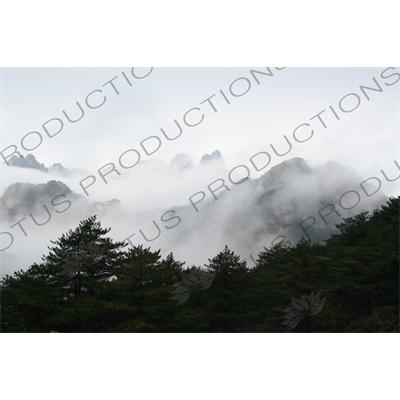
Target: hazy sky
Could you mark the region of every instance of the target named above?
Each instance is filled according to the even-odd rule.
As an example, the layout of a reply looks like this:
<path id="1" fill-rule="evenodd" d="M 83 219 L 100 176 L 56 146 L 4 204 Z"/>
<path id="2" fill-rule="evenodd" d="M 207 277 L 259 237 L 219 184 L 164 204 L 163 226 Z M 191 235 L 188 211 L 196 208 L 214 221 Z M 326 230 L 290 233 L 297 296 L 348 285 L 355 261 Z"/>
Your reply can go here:
<path id="1" fill-rule="evenodd" d="M 387 68 L 371 69 L 287 68 L 281 71 L 271 67 L 272 76 L 257 74 L 259 86 L 249 69 L 193 69 L 154 69 L 144 79 L 134 79 L 130 68 L 108 69 L 3 69 L 1 79 L 2 107 L 2 127 L 1 150 L 15 144 L 24 156 L 30 152 L 46 165 L 58 162 L 69 168 L 78 167 L 94 173 L 101 167 L 110 162 L 118 163 L 120 155 L 130 149 L 139 150 L 143 160 L 161 158 L 168 164 L 177 153 L 189 153 L 197 163 L 203 154 L 220 149 L 228 168 L 248 162 L 248 158 L 261 151 L 271 151 L 270 144 L 283 151 L 287 146 L 282 138 L 285 134 L 293 144 L 293 150 L 284 157 L 273 156 L 270 166 L 294 156 L 303 157 L 316 165 L 332 159 L 351 166 L 363 175 L 376 174 L 381 168 L 389 168 L 398 157 L 399 103 L 399 85 L 394 70 L 386 70 L 384 80 L 380 74 Z M 44 140 L 34 151 L 25 151 L 21 146 L 21 138 L 33 131 L 39 132 Z M 139 143 L 150 136 L 157 136 L 163 141 L 159 150 L 150 156 L 146 156 Z M 64 126 L 60 133 L 49 139 L 41 125 L 54 118 L 62 119 Z M 308 138 L 310 129 L 314 129 L 314 135 L 308 142 L 300 143 L 293 141 L 293 130 L 304 122 L 311 125 L 299 129 L 298 138 Z M 32 148 L 38 145 L 40 138 L 38 134 L 29 134 L 24 140 L 25 148 Z M 164 139 L 161 129 L 173 137 L 179 132 L 174 119 L 183 127 L 182 135 L 174 141 Z M 378 87 L 373 78 L 381 85 L 382 92 L 368 90 L 369 102 L 361 91 L 360 86 Z M 77 105 L 78 100 L 85 112 L 82 119 L 74 123 L 69 123 L 62 111 L 77 119 L 82 114 Z M 102 90 L 91 95 L 87 102 L 96 107 L 107 97 L 105 104 L 96 109 L 89 109 L 85 104 L 86 95 L 96 90 Z M 60 121 L 51 121 L 46 125 L 51 135 L 59 130 Z M 199 123 L 202 113 L 205 117 L 199 125 L 189 128 L 183 121 L 184 114 L 192 108 L 200 108 L 187 114 L 187 123 L 192 124 Z M 134 162 L 136 153 L 131 152 L 124 157 L 126 164 Z M 135 69 L 134 74 L 139 77 L 149 73 L 151 69 Z M 327 126 L 325 130 L 318 117 L 309 120 L 324 110 L 320 116 Z M 109 176 L 110 184 L 120 178 L 114 173 Z M 157 145 L 157 138 L 146 142 L 149 147 Z M 3 168 L 3 180 L 7 184 L 8 170 Z M 351 110 L 359 104 L 355 111 L 344 113 L 340 108 Z M 337 111 L 339 122 L 329 107 Z M 132 82 L 130 87 L 122 72 Z M 253 70 L 268 72 L 264 67 Z M 220 90 L 224 92 L 230 104 L 223 97 Z M 12 154 L 11 148 L 2 154 Z M 121 173 L 133 172 L 134 168 Z"/>
<path id="2" fill-rule="evenodd" d="M 257 178 L 275 165 L 293 157 L 302 157 L 315 167 L 333 159 L 356 172 L 362 180 L 375 176 L 381 179 L 383 192 L 394 197 L 399 193 L 398 181 L 389 183 L 382 178 L 381 169 L 394 179 L 399 174 L 394 161 L 399 162 L 399 68 L 311 68 L 241 68 L 177 69 L 173 68 L 59 69 L 5 68 L 1 70 L 1 152 L 6 157 L 13 153 L 16 146 L 22 155 L 34 154 L 37 160 L 47 166 L 60 163 L 69 168 L 79 168 L 88 172 L 68 178 L 57 178 L 90 201 L 117 198 L 136 211 L 161 209 L 188 204 L 188 196 L 206 189 L 207 185 L 222 176 L 219 170 L 195 169 L 195 173 L 174 180 L 167 178 L 163 168 L 179 153 L 189 154 L 197 167 L 202 156 L 218 149 L 222 154 L 227 171 L 243 164 L 250 169 L 251 178 Z M 12 182 L 45 183 L 50 177 L 37 171 L 8 167 L 1 158 L 1 195 Z M 249 159 L 260 152 L 270 153 L 271 161 L 267 168 L 257 173 Z M 101 170 L 108 183 L 104 181 L 97 170 L 112 162 L 120 175 L 109 167 Z M 140 157 L 142 161 L 154 160 L 153 164 L 133 166 Z M 84 181 L 80 187 L 80 181 L 90 175 L 95 176 Z M 292 146 L 290 151 L 284 135 Z M 63 111 L 74 121 L 69 122 Z M 88 197 L 82 187 L 87 187 Z M 172 140 L 167 140 L 162 131 Z"/>

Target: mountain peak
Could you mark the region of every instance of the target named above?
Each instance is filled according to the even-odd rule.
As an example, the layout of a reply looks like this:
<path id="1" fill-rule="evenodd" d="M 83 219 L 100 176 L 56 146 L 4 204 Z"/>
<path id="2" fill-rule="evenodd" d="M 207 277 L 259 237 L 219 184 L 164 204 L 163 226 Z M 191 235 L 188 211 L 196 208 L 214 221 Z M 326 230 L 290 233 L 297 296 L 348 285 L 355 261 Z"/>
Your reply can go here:
<path id="1" fill-rule="evenodd" d="M 213 161 L 223 162 L 223 160 L 221 152 L 219 150 L 215 150 L 211 155 L 207 154 L 203 155 L 200 161 L 201 166 L 202 165 L 205 165 Z"/>
<path id="2" fill-rule="evenodd" d="M 294 158 L 285 161 L 273 167 L 267 172 L 260 177 L 260 181 L 264 187 L 268 186 L 270 188 L 276 188 L 286 184 L 287 181 L 300 176 L 307 176 L 311 174 L 312 170 L 305 160 L 302 158 Z"/>
<path id="3" fill-rule="evenodd" d="M 171 163 L 171 167 L 179 169 L 179 170 L 188 169 L 192 168 L 194 165 L 192 158 L 190 155 L 183 153 L 179 153 L 172 159 Z"/>
<path id="4" fill-rule="evenodd" d="M 45 167 L 43 163 L 39 163 L 36 159 L 34 155 L 30 154 L 29 154 L 25 157 L 23 156 L 19 157 L 15 155 L 12 156 L 9 161 L 10 165 L 14 167 L 27 168 L 35 169 L 40 170 L 47 172 L 48 168 Z"/>

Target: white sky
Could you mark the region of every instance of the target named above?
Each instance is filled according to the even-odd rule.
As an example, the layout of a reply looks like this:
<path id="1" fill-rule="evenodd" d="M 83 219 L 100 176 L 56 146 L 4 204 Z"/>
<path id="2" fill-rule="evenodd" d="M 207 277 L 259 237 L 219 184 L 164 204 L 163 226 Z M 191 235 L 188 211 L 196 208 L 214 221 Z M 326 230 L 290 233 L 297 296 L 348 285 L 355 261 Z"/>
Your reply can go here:
<path id="1" fill-rule="evenodd" d="M 379 173 L 379 169 L 393 169 L 399 154 L 399 84 L 385 86 L 396 81 L 398 75 L 384 79 L 379 75 L 387 68 L 323 68 L 289 68 L 279 71 L 271 67 L 274 77 L 258 75 L 260 82 L 258 86 L 250 73 L 251 68 L 168 69 L 156 68 L 145 79 L 135 80 L 130 73 L 130 68 L 108 69 L 2 69 L 2 150 L 11 145 L 17 145 L 23 155 L 30 153 L 21 148 L 21 140 L 28 132 L 37 131 L 44 137 L 41 145 L 31 152 L 41 162 L 48 165 L 58 162 L 69 168 L 78 167 L 94 173 L 101 167 L 110 162 L 118 163 L 118 159 L 123 152 L 132 148 L 141 151 L 142 160 L 161 158 L 168 164 L 177 153 L 189 153 L 197 164 L 202 155 L 219 149 L 224 157 L 228 169 L 247 162 L 251 156 L 261 151 L 271 152 L 270 144 L 284 148 L 283 134 L 293 142 L 293 148 L 287 156 L 281 157 L 274 156 L 271 165 L 293 157 L 302 157 L 315 164 L 333 160 L 346 164 L 363 176 Z M 309 123 L 315 132 L 313 137 L 305 143 L 296 143 L 293 139 L 293 130 L 302 123 Z M 354 112 L 344 113 L 339 109 L 339 101 L 351 92 L 360 96 L 360 105 Z M 238 78 L 247 78 L 251 83 L 250 91 L 240 97 L 233 97 L 229 92 L 230 85 Z M 42 124 L 53 118 L 62 118 L 64 125 L 62 131 L 51 139 L 45 135 Z M 162 141 L 160 149 L 151 156 L 146 156 L 139 143 L 150 136 L 158 136 Z M 186 127 L 182 121 L 184 113 L 197 106 L 202 111 L 193 111 L 187 120 L 196 123 L 203 113 L 205 118 L 197 127 Z M 99 89 L 104 93 L 94 93 L 91 100 L 94 105 L 107 96 L 106 104 L 91 111 L 85 104 L 85 98 L 91 92 Z M 68 122 L 61 111 L 78 116 L 77 100 L 85 110 L 84 118 L 73 124 Z M 374 77 L 382 87 L 384 92 L 369 92 L 370 101 L 361 93 L 360 86 L 375 86 Z M 178 139 L 169 142 L 162 136 L 161 128 L 172 135 L 177 133 L 176 118 L 184 131 Z M 247 81 L 242 79 L 232 86 L 232 91 L 239 93 L 247 89 Z M 351 109 L 358 99 L 352 95 L 342 101 L 343 108 Z M 38 136 L 33 134 L 24 139 L 24 145 L 34 147 L 38 142 Z M 323 110 L 327 110 L 321 116 L 325 121 L 327 129 L 316 118 L 309 120 Z M 59 123 L 54 121 L 48 125 L 51 133 L 58 131 Z M 114 77 L 119 77 L 113 82 L 120 94 L 116 94 L 110 84 L 102 86 Z M 329 109 L 331 104 L 342 120 L 337 121 Z M 231 104 L 227 105 L 219 90 L 224 90 Z M 218 112 L 214 112 L 207 99 L 214 94 L 212 101 Z M 131 78 L 132 87 L 123 79 L 122 72 Z M 110 184 L 120 178 L 114 173 L 109 176 Z M 137 75 L 148 73 L 149 69 L 135 69 Z M 7 184 L 7 168 L 3 168 L 3 178 Z M 397 189 L 387 188 L 393 196 Z M 386 76 L 399 72 L 388 70 Z M 266 68 L 253 68 L 259 71 Z M 3 154 L 10 154 L 10 149 Z"/>
<path id="2" fill-rule="evenodd" d="M 270 166 L 293 157 L 303 157 L 315 166 L 333 159 L 354 170 L 363 178 L 378 175 L 382 169 L 396 173 L 394 161 L 399 159 L 399 83 L 387 86 L 397 81 L 399 69 L 385 71 L 385 80 L 380 75 L 387 68 L 287 68 L 279 71 L 272 67 L 273 77 L 257 75 L 261 85 L 256 84 L 249 70 L 266 71 L 265 67 L 253 68 L 163 68 L 154 68 L 146 78 L 138 80 L 132 77 L 130 68 L 42 69 L 3 69 L 1 77 L 2 97 L 2 127 L 1 150 L 15 144 L 24 156 L 30 152 L 21 149 L 21 140 L 28 132 L 37 131 L 43 136 L 43 143 L 30 153 L 47 166 L 59 162 L 70 168 L 82 168 L 98 176 L 91 192 L 101 201 L 110 197 L 105 193 L 125 177 L 135 173 L 135 167 L 128 170 L 120 168 L 121 176 L 113 173 L 108 176 L 109 184 L 105 185 L 96 171 L 109 162 L 117 164 L 120 155 L 131 148 L 141 152 L 142 160 L 161 159 L 168 164 L 177 153 L 186 153 L 192 156 L 196 165 L 204 154 L 220 149 L 228 170 L 240 164 L 249 164 L 249 158 L 261 151 L 267 151 L 273 156 Z M 293 141 L 293 130 L 302 123 L 309 123 L 315 134 L 305 144 Z M 139 144 L 149 136 L 157 136 L 162 140 L 160 149 L 151 156 L 145 155 Z M 339 109 L 339 101 L 353 92 L 360 98 L 360 104 L 356 110 L 345 114 Z M 247 78 L 251 83 L 249 91 L 241 97 L 234 97 L 229 91 L 230 86 L 237 78 Z M 53 118 L 62 118 L 64 126 L 60 133 L 49 139 L 41 125 Z M 278 150 L 287 148 L 282 135 L 287 136 L 294 146 L 286 156 L 279 157 L 272 153 L 271 144 Z M 98 109 L 89 109 L 85 104 L 86 95 L 99 88 L 103 93 L 94 93 L 89 101 L 95 106 L 107 95 L 106 103 Z M 72 118 L 80 113 L 76 101 L 84 107 L 85 115 L 76 123 L 69 123 L 61 111 L 66 111 Z M 187 127 L 183 122 L 184 113 L 195 107 L 201 108 L 190 113 L 188 123 L 199 121 L 202 113 L 205 118 L 196 127 Z M 171 135 L 177 135 L 176 119 L 183 128 L 182 136 L 173 141 L 166 141 L 160 129 Z M 3 190 L 15 177 L 3 163 L 2 174 Z M 381 85 L 383 92 L 368 91 L 369 102 L 361 91 L 360 86 L 376 87 L 373 78 Z M 351 110 L 358 100 L 355 95 L 350 95 L 340 103 L 344 109 Z M 233 93 L 243 93 L 248 87 L 248 81 L 241 79 L 232 86 Z M 28 148 L 39 144 L 37 134 L 30 134 L 22 143 Z M 389 195 L 397 195 L 397 184 L 384 185 L 384 191 Z M 59 122 L 54 121 L 47 124 L 52 134 L 59 130 Z M 150 68 L 135 69 L 136 76 L 148 74 Z M 68 182 L 76 192 L 84 193 L 77 182 Z M 323 110 L 324 128 L 318 118 L 311 119 Z M 307 127 L 299 131 L 299 138 L 307 138 Z M 108 81 L 116 77 L 114 84 L 120 94 L 116 94 Z M 134 162 L 136 158 L 132 155 L 124 157 L 125 163 Z M 212 101 L 218 112 L 214 112 L 207 99 L 214 95 Z M 328 106 L 335 108 L 340 120 L 335 118 Z M 131 79 L 132 87 L 124 79 L 122 72 Z M 225 93 L 231 104 L 227 104 L 219 90 Z M 156 139 L 147 142 L 150 148 L 156 144 Z M 20 171 L 19 181 L 27 171 Z M 12 150 L 8 149 L 4 154 L 11 154 Z M 261 175 L 252 171 L 254 177 Z"/>

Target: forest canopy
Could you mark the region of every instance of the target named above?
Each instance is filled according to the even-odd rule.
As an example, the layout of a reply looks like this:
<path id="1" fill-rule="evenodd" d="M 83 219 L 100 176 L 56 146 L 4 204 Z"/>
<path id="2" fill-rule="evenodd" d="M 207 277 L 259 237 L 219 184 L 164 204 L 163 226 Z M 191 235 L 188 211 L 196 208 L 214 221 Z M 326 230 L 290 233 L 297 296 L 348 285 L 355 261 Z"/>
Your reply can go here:
<path id="1" fill-rule="evenodd" d="M 1 332 L 10 332 L 205 332 L 399 332 L 399 197 L 390 199 L 385 205 L 371 213 L 365 212 L 344 220 L 337 226 L 339 233 L 332 235 L 323 245 L 303 238 L 291 247 L 282 242 L 259 252 L 255 267 L 250 267 L 227 246 L 204 266 L 186 266 L 184 262 L 176 260 L 172 253 L 162 259 L 160 252 L 139 245 L 128 249 L 126 243 L 114 241 L 106 236 L 110 230 L 102 227 L 96 216 L 83 220 L 75 230 L 70 230 L 54 242 L 41 262 L 7 276 L 0 281 L 1 299 Z"/>

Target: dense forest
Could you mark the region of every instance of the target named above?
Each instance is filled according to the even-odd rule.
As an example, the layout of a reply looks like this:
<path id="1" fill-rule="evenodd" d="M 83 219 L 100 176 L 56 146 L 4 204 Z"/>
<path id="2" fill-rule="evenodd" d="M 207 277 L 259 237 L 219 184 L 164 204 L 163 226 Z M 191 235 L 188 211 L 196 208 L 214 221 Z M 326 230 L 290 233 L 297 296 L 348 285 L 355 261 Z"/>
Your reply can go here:
<path id="1" fill-rule="evenodd" d="M 163 259 L 157 251 L 141 246 L 128 248 L 126 243 L 116 242 L 106 236 L 110 230 L 102 227 L 96 216 L 90 217 L 52 243 L 48 254 L 42 257 L 42 262 L 4 277 L 0 282 L 1 298 L 1 332 L 10 332 L 255 332 L 399 332 L 399 197 L 390 199 L 384 207 L 371 213 L 365 212 L 344 220 L 337 227 L 339 232 L 333 235 L 322 245 L 303 238 L 291 247 L 282 242 L 260 252 L 253 268 L 227 247 L 203 266 L 188 266 L 174 258 L 172 253 Z"/>

